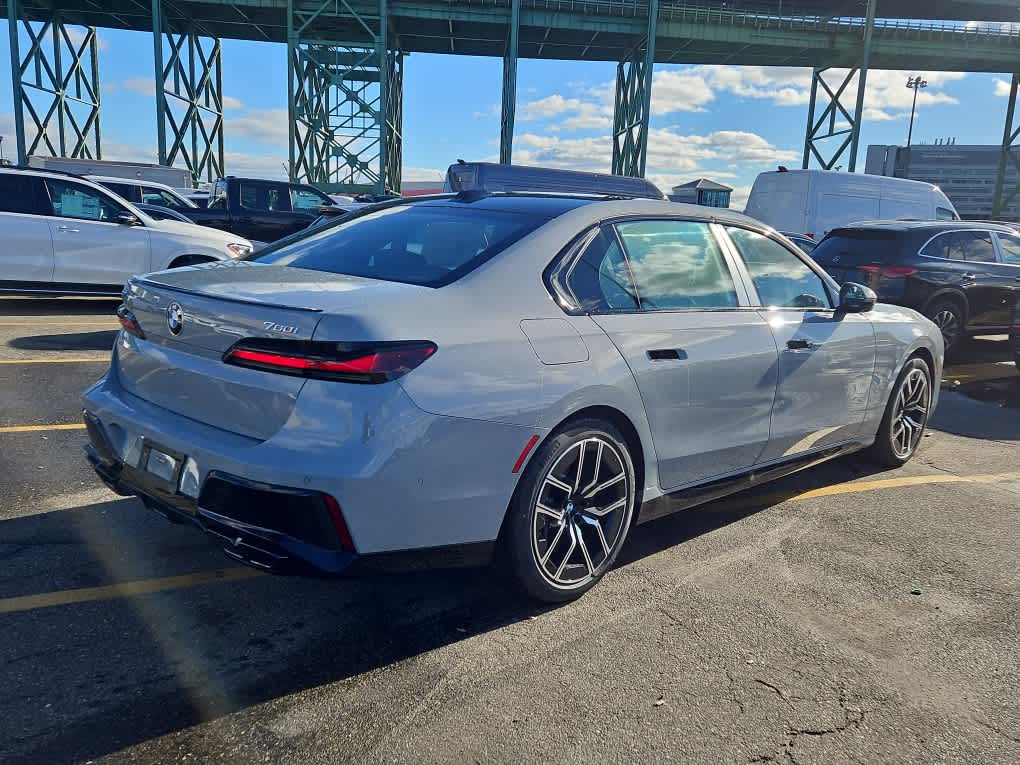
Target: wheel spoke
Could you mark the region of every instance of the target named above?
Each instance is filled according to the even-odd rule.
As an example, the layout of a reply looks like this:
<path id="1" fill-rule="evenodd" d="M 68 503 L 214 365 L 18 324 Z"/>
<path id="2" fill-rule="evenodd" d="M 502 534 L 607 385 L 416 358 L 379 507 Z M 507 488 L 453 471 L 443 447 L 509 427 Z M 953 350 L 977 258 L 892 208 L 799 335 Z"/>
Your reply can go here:
<path id="1" fill-rule="evenodd" d="M 587 568 L 590 575 L 594 573 L 595 568 L 584 540 L 582 529 L 575 525 L 575 535 L 580 548 Z"/>
<path id="2" fill-rule="evenodd" d="M 582 496 L 586 496 L 588 491 L 597 484 L 598 478 L 601 468 L 604 446 L 603 442 L 599 441 L 596 456 L 595 470 L 592 479 L 581 492 Z"/>
<path id="3" fill-rule="evenodd" d="M 595 507 L 585 508 L 581 511 L 587 515 L 599 518 L 603 517 L 616 510 L 625 506 L 628 500 L 626 496 L 601 509 Z"/>
<path id="4" fill-rule="evenodd" d="M 587 499 L 595 496 L 605 489 L 616 484 L 625 479 L 626 475 L 625 471 L 595 486 L 590 490 L 584 493 L 582 496 Z"/>
<path id="5" fill-rule="evenodd" d="M 556 571 L 554 577 L 559 580 L 571 557 L 572 557 L 577 545 L 576 536 L 571 526 L 570 534 L 571 542 L 567 552 Z M 565 525 L 563 528 L 567 528 Z"/>
<path id="6" fill-rule="evenodd" d="M 572 491 L 572 487 L 554 476 L 550 474 L 546 476 L 545 481 L 559 489 L 568 493 L 568 494 Z"/>
<path id="7" fill-rule="evenodd" d="M 579 490 L 582 477 L 584 462 L 584 456 L 586 451 L 587 441 L 583 441 L 580 445 L 577 466 L 577 472 L 572 490 L 575 492 Z"/>
<path id="8" fill-rule="evenodd" d="M 610 550 L 609 545 L 606 539 L 600 522 L 595 519 L 591 519 L 591 524 L 595 529 L 601 545 L 603 549 L 605 558 L 609 556 Z"/>
<path id="9" fill-rule="evenodd" d="M 550 517 L 559 522 L 562 522 L 563 516 L 563 511 L 559 511 L 548 507 L 540 503 L 536 505 L 536 511 Z"/>
<path id="10" fill-rule="evenodd" d="M 545 566 L 552 554 L 552 553 L 560 540 L 567 526 L 566 524 L 561 524 L 558 529 L 558 530 L 553 539 L 549 544 L 545 552 L 540 559 L 540 563 Z"/>

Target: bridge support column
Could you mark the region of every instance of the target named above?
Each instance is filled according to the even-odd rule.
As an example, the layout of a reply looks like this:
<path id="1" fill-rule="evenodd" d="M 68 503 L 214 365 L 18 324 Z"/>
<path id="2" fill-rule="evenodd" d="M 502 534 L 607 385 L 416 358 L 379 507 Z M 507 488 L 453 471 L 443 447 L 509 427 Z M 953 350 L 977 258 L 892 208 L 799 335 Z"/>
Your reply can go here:
<path id="1" fill-rule="evenodd" d="M 158 163 L 169 166 L 183 164 L 190 172 L 194 181 L 212 181 L 224 174 L 223 98 L 220 39 L 206 34 L 177 8 L 160 0 L 151 0 L 155 71 Z"/>
<path id="2" fill-rule="evenodd" d="M 370 15 L 356 11 L 346 3 L 327 0 L 312 7 L 295 8 L 292 1 L 288 9 L 288 53 L 289 173 L 292 180 L 311 183 L 326 191 L 358 193 L 399 192 L 402 152 L 402 88 L 403 54 L 389 47 L 387 0 L 379 0 L 378 12 Z M 314 39 L 307 34 L 310 25 L 324 16 L 338 16 L 370 33 L 373 44 Z"/>
<path id="3" fill-rule="evenodd" d="M 8 20 L 12 77 L 17 163 L 25 164 L 29 156 L 39 153 L 63 157 L 101 158 L 100 99 L 97 34 L 94 27 L 69 27 L 63 23 L 58 12 L 44 23 L 19 20 L 19 1 L 8 0 Z M 74 34 L 72 30 L 84 29 L 84 34 Z M 31 122 L 26 131 L 26 114 Z M 27 49 L 22 56 L 23 42 Z"/>
<path id="4" fill-rule="evenodd" d="M 658 11 L 658 0 L 650 0 L 647 34 L 645 40 L 634 49 L 630 58 L 618 64 L 616 84 L 614 116 L 612 169 L 613 174 L 643 177 L 645 173 L 650 112 L 650 105 Z"/>
<path id="5" fill-rule="evenodd" d="M 862 49 L 862 57 L 859 67 L 849 69 L 836 86 L 836 80 L 827 79 L 832 75 L 830 67 L 816 68 L 813 72 L 802 164 L 803 169 L 809 169 L 813 157 L 821 168 L 828 170 L 842 168 L 837 163 L 848 149 L 847 171 L 855 171 L 858 151 L 860 124 L 862 119 L 864 99 L 877 0 L 869 0 Z M 856 80 L 857 85 L 854 109 L 852 113 L 844 106 L 843 99 L 850 84 Z M 816 119 L 817 109 L 820 104 L 819 94 L 824 107 Z"/>
<path id="6" fill-rule="evenodd" d="M 520 0 L 511 0 L 510 17 L 510 24 L 507 45 L 503 61 L 502 105 L 501 112 L 500 164 L 511 164 L 512 147 L 514 128 L 516 97 Z"/>
<path id="7" fill-rule="evenodd" d="M 1017 217 L 1016 211 L 1009 209 L 1020 191 L 1020 139 L 1020 126 L 1016 119 L 1016 105 L 1020 75 L 1015 73 L 1012 77 L 1008 103 L 993 203 L 992 217 L 996 218 L 1009 216 Z"/>

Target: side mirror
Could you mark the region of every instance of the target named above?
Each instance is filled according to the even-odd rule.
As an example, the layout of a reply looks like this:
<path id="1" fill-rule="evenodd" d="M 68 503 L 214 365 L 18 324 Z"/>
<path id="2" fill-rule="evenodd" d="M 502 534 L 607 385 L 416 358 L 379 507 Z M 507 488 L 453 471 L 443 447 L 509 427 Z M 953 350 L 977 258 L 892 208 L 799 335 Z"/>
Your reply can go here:
<path id="1" fill-rule="evenodd" d="M 847 282 L 840 288 L 838 312 L 843 313 L 865 313 L 872 310 L 877 300 L 877 295 L 873 290 L 863 285 L 851 282 Z"/>
<path id="2" fill-rule="evenodd" d="M 134 214 L 124 211 L 126 212 L 121 212 L 116 215 L 115 220 L 118 224 L 132 226 L 136 226 L 141 225 L 141 220 Z"/>

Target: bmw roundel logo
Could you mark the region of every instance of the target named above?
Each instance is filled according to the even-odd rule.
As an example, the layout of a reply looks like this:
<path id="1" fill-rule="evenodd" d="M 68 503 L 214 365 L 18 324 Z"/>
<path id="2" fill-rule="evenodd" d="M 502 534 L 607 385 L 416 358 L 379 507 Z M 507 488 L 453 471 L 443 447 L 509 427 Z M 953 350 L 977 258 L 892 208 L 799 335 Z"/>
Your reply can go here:
<path id="1" fill-rule="evenodd" d="M 172 302 L 167 306 L 166 313 L 166 319 L 168 328 L 173 335 L 179 334 L 183 327 L 183 310 L 180 304 L 176 302 Z"/>

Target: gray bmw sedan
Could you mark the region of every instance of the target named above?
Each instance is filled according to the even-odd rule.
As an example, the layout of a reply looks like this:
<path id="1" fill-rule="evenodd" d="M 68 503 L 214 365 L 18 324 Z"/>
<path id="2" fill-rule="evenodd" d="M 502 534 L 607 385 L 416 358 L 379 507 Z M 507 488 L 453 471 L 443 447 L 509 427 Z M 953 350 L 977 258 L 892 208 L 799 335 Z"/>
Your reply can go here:
<path id="1" fill-rule="evenodd" d="M 103 482 L 173 519 L 189 521 L 209 533 L 237 560 L 278 572 L 305 565 L 329 572 L 384 562 L 482 563 L 495 558 L 531 596 L 548 601 L 569 601 L 592 587 L 614 563 L 633 525 L 860 449 L 890 467 L 912 458 L 936 401 L 943 358 L 943 339 L 934 325 L 911 309 L 875 304 L 875 294 L 859 284 L 838 285 L 792 243 L 755 220 L 728 211 L 656 201 L 581 196 L 470 193 L 383 204 L 273 245 L 247 259 L 133 277 L 126 288 L 110 370 L 83 396 L 89 459 Z"/>

